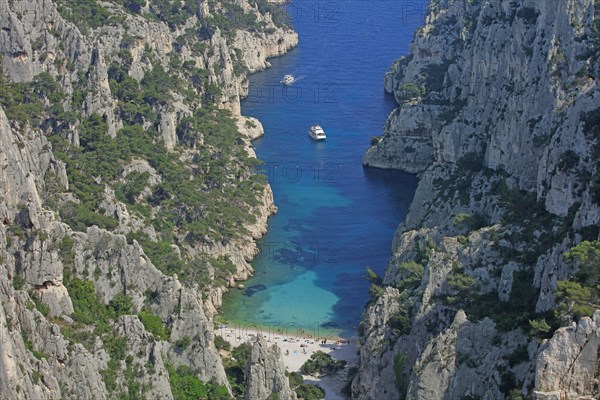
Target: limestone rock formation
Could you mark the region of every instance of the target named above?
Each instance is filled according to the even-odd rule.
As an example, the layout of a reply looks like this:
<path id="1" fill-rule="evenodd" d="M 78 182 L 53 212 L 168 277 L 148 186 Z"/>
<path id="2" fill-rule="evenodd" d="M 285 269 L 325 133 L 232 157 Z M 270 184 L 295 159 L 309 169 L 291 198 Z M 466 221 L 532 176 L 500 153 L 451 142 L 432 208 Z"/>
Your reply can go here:
<path id="1" fill-rule="evenodd" d="M 585 317 L 572 326 L 559 329 L 552 338 L 543 344 L 538 355 L 536 370 L 536 388 L 535 395 L 536 399 L 592 398 L 595 391 L 600 383 L 598 375 L 598 371 L 600 342 L 600 311 L 597 311 L 592 318 Z"/>
<path id="2" fill-rule="evenodd" d="M 392 257 L 383 279 L 381 296 L 370 301 L 360 327 L 360 366 L 352 386 L 354 399 L 394 398 L 435 399 L 531 397 L 559 399 L 597 398 L 599 373 L 596 315 L 573 324 L 567 314 L 558 317 L 557 300 L 557 284 L 572 279 L 579 266 L 564 255 L 580 242 L 599 240 L 600 208 L 596 187 L 588 178 L 599 174 L 598 147 L 600 54 L 598 44 L 600 4 L 593 0 L 550 2 L 495 0 L 483 1 L 431 0 L 424 25 L 416 32 L 408 55 L 398 60 L 384 79 L 384 89 L 395 97 L 399 107 L 390 114 L 382 136 L 376 139 L 362 160 L 366 166 L 401 169 L 419 175 L 421 179 L 407 218 L 395 234 Z"/>
<path id="3" fill-rule="evenodd" d="M 246 385 L 246 391 L 244 397 L 247 400 L 265 400 L 273 398 L 289 400 L 294 400 L 298 397 L 290 388 L 287 376 L 284 374 L 285 368 L 280 348 L 276 345 L 269 345 L 263 336 L 259 335 L 252 345 L 252 350 L 246 373 L 247 378 Z"/>
<path id="4" fill-rule="evenodd" d="M 216 241 L 207 234 L 200 237 L 171 237 L 166 245 L 162 225 L 149 222 L 162 207 L 144 208 L 157 198 L 157 190 L 165 181 L 164 160 L 181 166 L 191 177 L 211 172 L 203 169 L 208 159 L 226 168 L 230 158 L 251 150 L 250 141 L 262 133 L 260 122 L 239 115 L 239 100 L 248 93 L 246 73 L 270 66 L 266 58 L 281 55 L 297 44 L 298 36 L 290 28 L 275 23 L 270 12 L 262 13 L 253 1 L 189 2 L 186 7 L 164 7 L 169 1 L 119 2 L 43 0 L 0 1 L 0 269 L 0 399 L 112 399 L 128 393 L 142 398 L 173 399 L 171 372 L 180 367 L 209 385 L 221 385 L 231 392 L 223 365 L 214 343 L 212 316 L 220 305 L 221 294 L 238 279 L 246 279 L 252 272 L 249 262 L 258 252 L 255 242 L 266 230 L 266 219 L 276 211 L 269 186 L 257 186 L 255 199 L 247 207 L 246 227 L 239 234 Z M 244 121 L 237 131 L 233 129 L 233 149 L 218 149 L 205 138 L 212 130 L 194 124 L 204 110 L 216 113 L 229 109 L 233 127 L 236 120 Z M 253 381 L 253 391 L 276 390 L 292 397 L 280 360 L 268 362 L 271 382 Z M 145 133 L 157 136 L 133 144 L 134 156 L 124 153 L 107 163 L 105 153 L 124 151 L 123 138 Z M 256 19 L 256 25 L 218 24 L 213 15 L 242 13 Z M 97 171 L 86 175 L 80 155 L 95 151 L 89 143 L 119 144 L 95 153 L 101 157 L 89 161 Z M 253 177 L 246 172 L 226 174 L 221 184 L 229 188 L 249 182 Z M 178 266 L 190 260 L 197 262 L 191 276 L 166 270 L 165 265 Z M 150 160 L 138 151 L 149 144 L 157 146 L 152 154 L 163 158 Z M 188 82 L 175 75 L 186 72 L 195 78 Z M 101 172 L 114 168 L 109 179 Z M 201 213 L 194 219 L 202 221 L 207 217 Z M 154 76 L 160 85 L 147 82 Z M 267 350 L 269 361 L 276 351 Z M 211 187 L 195 187 L 198 193 Z M 220 227 L 214 224 L 209 233 Z"/>

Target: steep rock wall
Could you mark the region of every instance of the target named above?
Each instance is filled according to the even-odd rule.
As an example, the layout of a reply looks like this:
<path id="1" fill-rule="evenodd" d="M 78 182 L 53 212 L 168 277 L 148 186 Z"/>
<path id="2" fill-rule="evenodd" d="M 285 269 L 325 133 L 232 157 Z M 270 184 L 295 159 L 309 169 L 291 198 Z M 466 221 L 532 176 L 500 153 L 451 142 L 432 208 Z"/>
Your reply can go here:
<path id="1" fill-rule="evenodd" d="M 595 131 L 599 123 L 595 116 L 600 105 L 598 27 L 600 5 L 593 0 L 545 1 L 472 1 L 442 0 L 429 3 L 425 25 L 416 32 L 409 54 L 397 61 L 385 78 L 385 90 L 394 95 L 399 106 L 388 118 L 382 138 L 364 154 L 364 165 L 383 168 L 398 168 L 422 176 L 406 221 L 396 231 L 392 257 L 381 285 L 387 288 L 367 306 L 361 328 L 360 370 L 352 385 L 354 399 L 391 398 L 441 399 L 531 396 L 539 398 L 594 398 L 598 396 L 598 348 L 592 339 L 581 345 L 582 338 L 595 337 L 593 321 L 584 317 L 576 327 L 557 329 L 547 343 L 532 333 L 529 320 L 551 319 L 555 315 L 557 283 L 571 278 L 577 267 L 563 255 L 581 240 L 597 241 L 600 210 L 591 177 L 598 173 Z M 574 362 L 563 378 L 554 374 L 573 358 L 582 353 L 582 360 Z"/>
<path id="2" fill-rule="evenodd" d="M 60 204 L 80 202 L 69 179 L 65 163 L 60 160 L 50 139 L 58 134 L 74 147 L 81 145 L 83 119 L 99 115 L 107 127 L 106 134 L 115 139 L 131 121 L 124 121 L 123 97 L 115 83 L 115 63 L 128 64 L 127 75 L 138 85 L 158 67 L 176 74 L 181 65 L 203 71 L 193 101 L 174 89 L 162 105 L 154 105 L 150 117 L 156 117 L 155 123 L 136 114 L 134 123 L 146 129 L 155 127 L 167 151 L 176 152 L 182 161 L 193 157 L 194 145 L 182 144 L 181 121 L 210 103 L 232 112 L 233 120 L 240 120 L 248 132 L 239 129 L 240 148 L 252 154 L 249 141 L 263 133 L 260 124 L 244 124 L 247 119 L 239 115 L 239 101 L 247 91 L 246 73 L 270 66 L 266 58 L 281 55 L 297 44 L 298 38 L 292 30 L 275 24 L 268 13 L 259 12 L 256 2 L 196 2 L 197 10 L 177 23 L 158 12 L 161 2 L 147 2 L 137 11 L 126 10 L 117 2 L 87 2 L 83 9 L 76 10 L 79 3 L 46 0 L 0 2 L 0 60 L 3 84 L 29 84 L 42 74 L 55 82 L 62 97 L 56 102 L 41 95 L 42 107 L 20 120 L 17 108 L 5 96 L 0 106 L 0 305 L 0 398 L 29 399 L 109 399 L 129 390 L 148 398 L 173 399 L 167 364 L 186 367 L 204 382 L 213 381 L 230 389 L 221 359 L 214 343 L 212 318 L 225 286 L 252 273 L 249 261 L 257 252 L 255 241 L 265 232 L 267 217 L 276 211 L 269 185 L 263 185 L 256 205 L 250 211 L 256 218 L 246 226 L 246 233 L 225 244 L 212 242 L 172 247 L 175 254 L 193 256 L 203 254 L 215 259 L 226 255 L 234 265 L 225 282 L 204 289 L 159 271 L 138 241 L 125 236 L 140 231 L 156 241 L 156 229 L 116 198 L 114 187 L 107 185 L 98 200 L 101 212 L 116 221 L 116 229 L 106 230 L 89 223 L 85 229 L 73 229 L 59 212 Z M 83 299 L 90 296 L 103 307 L 120 307 L 114 303 L 126 297 L 129 311 L 110 320 L 106 328 L 101 320 L 84 322 L 75 314 Z M 149 175 L 148 185 L 139 195 L 141 199 L 150 197 L 149 187 L 161 183 L 161 177 L 147 161 L 137 159 L 123 169 L 121 179 L 132 173 Z M 257 27 L 215 26 L 215 18 L 225 9 L 239 18 L 252 13 Z M 65 282 L 92 282 L 83 293 L 69 293 Z M 57 118 L 52 107 L 59 103 L 65 112 Z M 194 130 L 196 143 L 202 143 L 204 131 Z M 209 277 L 216 272 L 209 262 Z M 96 10 L 92 15 L 86 13 L 85 7 Z M 75 10 L 83 15 L 80 19 L 73 17 Z M 209 94 L 210 84 L 219 89 Z M 63 117 L 72 111 L 77 117 Z M 92 17 L 105 18 L 100 23 Z"/>

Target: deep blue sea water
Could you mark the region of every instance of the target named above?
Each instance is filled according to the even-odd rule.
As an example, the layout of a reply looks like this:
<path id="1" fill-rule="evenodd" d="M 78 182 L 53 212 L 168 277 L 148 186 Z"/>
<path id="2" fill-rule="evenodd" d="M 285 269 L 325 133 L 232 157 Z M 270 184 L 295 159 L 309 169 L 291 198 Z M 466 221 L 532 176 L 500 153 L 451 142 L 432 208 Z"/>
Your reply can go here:
<path id="1" fill-rule="evenodd" d="M 265 136 L 253 143 L 258 156 L 265 162 L 264 170 L 272 187 L 279 212 L 269 220 L 269 232 L 259 243 L 261 255 L 254 260 L 255 276 L 245 283 L 246 290 L 232 290 L 224 300 L 224 319 L 232 322 L 284 327 L 290 332 L 300 329 L 317 334 L 325 329 L 346 337 L 355 336 L 360 316 L 369 297 L 368 284 L 364 278 L 367 265 L 381 275 L 390 256 L 392 236 L 399 223 L 403 220 L 412 200 L 417 182 L 416 178 L 400 172 L 362 168 L 361 159 L 372 135 L 380 135 L 386 118 L 395 105 L 393 98 L 383 93 L 383 75 L 400 55 L 406 54 L 414 32 L 423 22 L 426 0 L 408 1 L 401 0 L 315 1 L 295 1 L 287 8 L 300 39 L 299 47 L 283 57 L 271 60 L 272 68 L 250 76 L 250 95 L 242 104 L 242 114 L 256 117 L 264 124 Z M 308 137 L 307 130 L 315 123 L 321 124 L 328 136 L 327 142 L 317 143 Z M 287 88 L 278 83 L 285 74 L 292 74 L 299 80 Z"/>

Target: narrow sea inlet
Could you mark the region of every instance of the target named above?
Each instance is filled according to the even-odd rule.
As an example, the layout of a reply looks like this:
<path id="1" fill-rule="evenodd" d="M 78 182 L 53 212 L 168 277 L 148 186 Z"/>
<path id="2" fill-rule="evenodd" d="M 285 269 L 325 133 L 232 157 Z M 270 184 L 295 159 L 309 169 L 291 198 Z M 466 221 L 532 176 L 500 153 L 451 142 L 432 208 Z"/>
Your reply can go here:
<path id="1" fill-rule="evenodd" d="M 264 171 L 272 187 L 279 212 L 269 220 L 269 231 L 260 241 L 261 254 L 254 260 L 255 275 L 244 284 L 246 289 L 232 289 L 224 300 L 224 317 L 231 324 L 251 324 L 285 330 L 292 335 L 302 330 L 320 337 L 324 332 L 345 337 L 354 336 L 365 304 L 369 299 L 368 284 L 364 278 L 367 265 L 381 276 L 390 256 L 393 233 L 405 216 L 413 197 L 417 181 L 415 177 L 400 172 L 362 168 L 361 159 L 372 136 L 380 135 L 387 116 L 395 105 L 394 99 L 383 92 L 383 76 L 397 58 L 406 53 L 414 32 L 423 20 L 427 1 L 297 1 L 288 6 L 289 15 L 300 38 L 300 47 L 281 58 L 271 60 L 272 68 L 250 76 L 250 94 L 242 105 L 243 114 L 258 118 L 264 124 L 265 136 L 254 143 L 258 157 L 265 162 Z M 320 123 L 327 135 L 327 141 L 317 142 L 308 136 L 309 126 Z M 290 87 L 279 82 L 286 73 L 297 79 Z"/>

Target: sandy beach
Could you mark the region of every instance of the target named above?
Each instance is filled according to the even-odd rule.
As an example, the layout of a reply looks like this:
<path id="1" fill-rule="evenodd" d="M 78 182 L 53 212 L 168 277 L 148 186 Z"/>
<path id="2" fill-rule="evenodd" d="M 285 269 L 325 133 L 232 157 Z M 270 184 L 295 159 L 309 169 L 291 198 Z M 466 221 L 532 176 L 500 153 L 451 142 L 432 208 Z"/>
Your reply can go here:
<path id="1" fill-rule="evenodd" d="M 344 370 L 334 375 L 319 378 L 312 376 L 304 375 L 305 382 L 317 384 L 326 390 L 326 400 L 335 400 L 344 398 L 341 394 L 341 389 L 345 386 L 347 369 L 357 364 L 357 348 L 354 340 L 348 340 L 330 335 L 325 335 L 321 337 L 315 337 L 308 333 L 295 331 L 273 330 L 222 326 L 214 332 L 235 347 L 245 342 L 252 341 L 259 334 L 263 335 L 269 343 L 276 344 L 281 348 L 285 365 L 289 372 L 299 372 L 300 368 L 310 357 L 313 353 L 319 350 L 329 354 L 336 360 L 344 360 L 349 363 Z"/>

